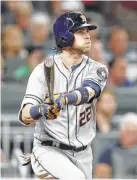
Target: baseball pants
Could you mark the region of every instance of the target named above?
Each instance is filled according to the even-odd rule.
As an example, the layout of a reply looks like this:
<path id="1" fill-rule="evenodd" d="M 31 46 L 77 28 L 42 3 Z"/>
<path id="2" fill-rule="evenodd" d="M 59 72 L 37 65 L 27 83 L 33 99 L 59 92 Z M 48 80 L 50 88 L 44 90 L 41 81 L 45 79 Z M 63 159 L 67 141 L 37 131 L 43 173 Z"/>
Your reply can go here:
<path id="1" fill-rule="evenodd" d="M 31 156 L 31 162 L 32 168 L 34 172 L 38 177 L 42 179 L 45 178 L 54 177 L 55 179 L 66 180 L 71 180 L 76 179 L 74 180 L 87 179 L 92 179 L 92 159 L 93 159 L 91 146 L 89 144 L 85 150 L 78 152 L 67 150 L 62 150 L 56 147 L 51 146 L 47 146 L 41 145 L 41 142 L 37 140 L 33 148 Z"/>

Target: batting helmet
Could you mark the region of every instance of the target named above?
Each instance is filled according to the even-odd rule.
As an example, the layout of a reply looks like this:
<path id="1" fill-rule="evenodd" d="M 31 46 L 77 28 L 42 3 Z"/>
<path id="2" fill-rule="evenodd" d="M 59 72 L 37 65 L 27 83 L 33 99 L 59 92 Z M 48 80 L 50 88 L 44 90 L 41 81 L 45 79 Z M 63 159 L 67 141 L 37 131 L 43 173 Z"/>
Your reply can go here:
<path id="1" fill-rule="evenodd" d="M 93 30 L 97 28 L 97 26 L 90 24 L 87 23 L 87 20 L 85 16 L 80 12 L 68 12 L 64 14 L 63 14 L 57 18 L 53 25 L 53 29 L 55 37 L 56 43 L 57 46 L 62 48 L 65 47 L 71 47 L 73 43 L 74 39 L 73 30 L 77 30 L 83 27 L 87 27 L 89 30 Z"/>

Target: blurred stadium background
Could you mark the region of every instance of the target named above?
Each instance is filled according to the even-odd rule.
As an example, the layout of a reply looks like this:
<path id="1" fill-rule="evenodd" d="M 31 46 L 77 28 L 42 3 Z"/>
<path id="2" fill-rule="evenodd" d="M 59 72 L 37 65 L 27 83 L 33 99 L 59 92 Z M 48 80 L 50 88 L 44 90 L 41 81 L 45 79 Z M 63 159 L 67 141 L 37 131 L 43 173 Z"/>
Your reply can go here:
<path id="1" fill-rule="evenodd" d="M 1 177 L 24 178 L 36 178 L 32 171 L 30 165 L 26 166 L 22 166 L 22 160 L 20 156 L 23 152 L 31 152 L 33 137 L 34 127 L 24 127 L 17 119 L 17 115 L 24 95 L 28 77 L 37 64 L 39 64 L 47 56 L 56 52 L 50 48 L 55 47 L 54 36 L 52 30 L 52 25 L 56 16 L 68 11 L 81 11 L 87 16 L 89 21 L 98 25 L 98 29 L 91 34 L 92 46 L 89 56 L 95 60 L 107 65 L 109 69 L 109 77 L 107 86 L 100 98 L 97 105 L 97 134 L 92 144 L 94 157 L 93 166 L 93 178 L 122 178 L 137 179 L 137 22 L 137 1 L 88 1 L 84 0 L 78 1 L 19 1 L 1 1 L 1 90 L 1 152 L 0 150 Z"/>

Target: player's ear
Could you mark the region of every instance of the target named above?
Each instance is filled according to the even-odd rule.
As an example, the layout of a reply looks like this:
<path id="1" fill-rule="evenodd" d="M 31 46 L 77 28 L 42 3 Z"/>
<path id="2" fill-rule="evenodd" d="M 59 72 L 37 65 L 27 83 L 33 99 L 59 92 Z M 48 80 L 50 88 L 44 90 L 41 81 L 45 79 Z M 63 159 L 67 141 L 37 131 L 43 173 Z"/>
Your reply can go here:
<path id="1" fill-rule="evenodd" d="M 73 43 L 74 39 L 74 36 L 72 32 L 66 32 L 65 34 L 58 39 L 57 44 L 58 44 L 62 47 L 71 47 Z"/>

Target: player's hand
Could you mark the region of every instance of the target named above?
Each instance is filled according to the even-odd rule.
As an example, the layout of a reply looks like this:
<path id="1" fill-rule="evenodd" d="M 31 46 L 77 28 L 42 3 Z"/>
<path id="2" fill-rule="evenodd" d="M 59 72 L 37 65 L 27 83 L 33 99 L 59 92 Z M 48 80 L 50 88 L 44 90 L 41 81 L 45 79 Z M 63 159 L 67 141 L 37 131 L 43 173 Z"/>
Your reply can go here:
<path id="1" fill-rule="evenodd" d="M 47 113 L 46 119 L 48 120 L 52 120 L 57 118 L 60 112 L 60 110 L 56 104 L 52 104 L 54 105 L 47 105 L 48 112 Z"/>
<path id="2" fill-rule="evenodd" d="M 53 106 L 54 106 L 59 110 L 63 109 L 66 103 L 66 99 L 64 98 L 63 94 L 59 93 L 58 94 L 54 94 L 53 98 L 54 102 Z M 53 103 L 51 103 L 49 98 L 46 98 L 44 102 L 46 104 L 52 105 L 51 104 Z"/>
<path id="3" fill-rule="evenodd" d="M 58 108 L 57 104 L 51 104 L 53 105 L 47 104 L 42 104 L 44 105 L 40 105 L 40 111 L 43 116 L 46 117 L 46 120 L 52 120 L 57 118 L 60 112 L 60 108 Z"/>

